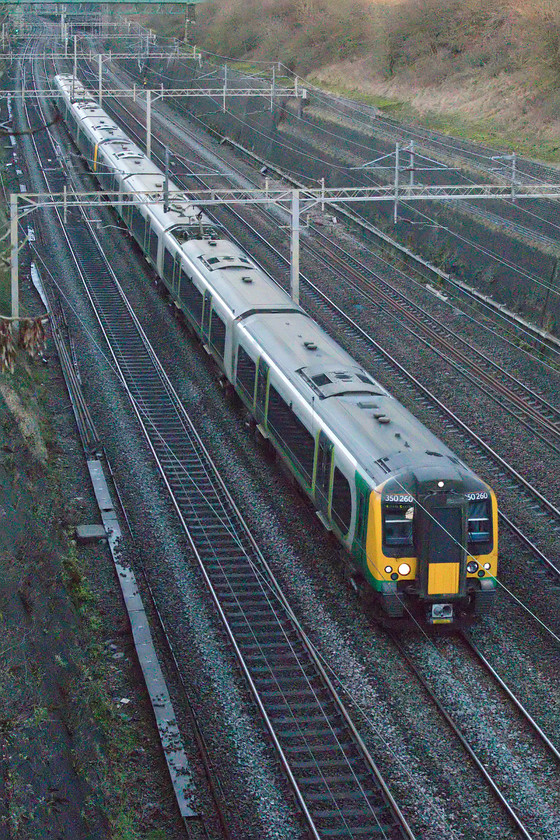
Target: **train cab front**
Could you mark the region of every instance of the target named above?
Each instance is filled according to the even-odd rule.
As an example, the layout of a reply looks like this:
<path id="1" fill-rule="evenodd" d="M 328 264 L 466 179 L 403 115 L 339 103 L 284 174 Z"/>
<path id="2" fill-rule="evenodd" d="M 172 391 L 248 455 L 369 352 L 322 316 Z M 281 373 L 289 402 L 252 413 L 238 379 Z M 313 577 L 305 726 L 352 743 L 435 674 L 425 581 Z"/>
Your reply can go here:
<path id="1" fill-rule="evenodd" d="M 490 611 L 495 596 L 497 565 L 497 521 L 496 500 L 491 490 L 472 474 L 467 477 L 448 476 L 427 478 L 417 474 L 398 482 L 398 493 L 390 479 L 381 491 L 381 555 L 378 559 L 378 567 L 386 581 L 380 586 L 386 613 L 420 624 L 465 626 Z"/>

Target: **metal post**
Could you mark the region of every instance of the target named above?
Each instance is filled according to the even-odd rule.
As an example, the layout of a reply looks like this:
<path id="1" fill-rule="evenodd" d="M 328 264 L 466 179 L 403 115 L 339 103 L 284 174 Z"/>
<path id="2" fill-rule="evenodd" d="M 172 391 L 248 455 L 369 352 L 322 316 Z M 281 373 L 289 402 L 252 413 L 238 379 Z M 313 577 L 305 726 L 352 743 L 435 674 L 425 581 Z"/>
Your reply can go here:
<path id="1" fill-rule="evenodd" d="M 146 92 L 146 157 L 150 160 L 151 152 L 151 91 L 149 88 Z"/>
<path id="2" fill-rule="evenodd" d="M 410 141 L 410 186 L 413 187 L 414 185 L 414 141 Z"/>
<path id="3" fill-rule="evenodd" d="M 102 55 L 100 52 L 98 55 L 98 100 L 101 108 L 102 102 Z"/>
<path id="4" fill-rule="evenodd" d="M 271 113 L 273 110 L 274 101 L 275 93 L 275 65 L 273 65 L 272 68 L 272 77 L 271 90 L 270 109 Z"/>
<path id="5" fill-rule="evenodd" d="M 265 198 L 268 199 L 268 196 L 270 184 L 270 179 L 267 177 L 265 177 Z"/>
<path id="6" fill-rule="evenodd" d="M 133 102 L 136 102 L 136 83 L 134 83 L 133 86 Z"/>
<path id="7" fill-rule="evenodd" d="M 13 318 L 19 318 L 19 289 L 18 260 L 19 256 L 18 251 L 18 195 L 13 192 L 10 196 L 10 222 L 11 244 L 11 313 Z"/>
<path id="8" fill-rule="evenodd" d="M 395 164 L 394 187 L 394 212 L 393 217 L 394 224 L 396 224 L 398 220 L 398 202 L 399 180 L 399 159 L 400 145 L 397 141 L 395 151 Z"/>
<path id="9" fill-rule="evenodd" d="M 74 35 L 74 53 L 73 70 L 73 74 L 75 78 L 77 75 L 77 35 Z"/>
<path id="10" fill-rule="evenodd" d="M 69 56 L 68 55 L 68 26 L 66 22 L 64 27 L 65 31 L 64 35 L 64 39 L 65 57 Z"/>
<path id="11" fill-rule="evenodd" d="M 227 80 L 227 64 L 225 64 L 224 67 L 224 76 L 223 97 L 223 104 L 222 109 L 224 113 L 226 110 L 226 102 Z"/>
<path id="12" fill-rule="evenodd" d="M 67 224 L 67 208 L 68 210 L 67 201 L 67 187 L 65 183 L 63 186 L 63 219 L 64 225 L 66 228 Z"/>
<path id="13" fill-rule="evenodd" d="M 291 297 L 296 304 L 299 304 L 299 273 L 300 251 L 299 232 L 300 234 L 300 220 L 299 216 L 300 204 L 300 191 L 295 188 L 292 192 L 291 234 L 291 264 L 290 287 Z"/>
<path id="14" fill-rule="evenodd" d="M 295 79 L 295 96 L 297 99 L 298 95 L 298 78 L 296 74 Z"/>
<path id="15" fill-rule="evenodd" d="M 165 160 L 164 181 L 163 192 L 164 208 L 164 212 L 168 212 L 169 206 L 169 149 L 166 145 L 165 150 Z"/>
<path id="16" fill-rule="evenodd" d="M 323 177 L 319 179 L 319 183 L 321 184 L 321 212 L 324 212 L 325 208 L 325 178 Z"/>
<path id="17" fill-rule="evenodd" d="M 511 198 L 514 203 L 516 199 L 515 189 L 516 179 L 516 154 L 517 153 L 513 152 L 512 157 L 511 182 Z"/>
<path id="18" fill-rule="evenodd" d="M 559 265 L 559 260 L 556 258 L 545 296 L 544 302 L 541 313 L 540 323 L 541 329 L 546 329 L 545 324 L 545 320 L 550 294 L 554 284 L 557 278 Z"/>

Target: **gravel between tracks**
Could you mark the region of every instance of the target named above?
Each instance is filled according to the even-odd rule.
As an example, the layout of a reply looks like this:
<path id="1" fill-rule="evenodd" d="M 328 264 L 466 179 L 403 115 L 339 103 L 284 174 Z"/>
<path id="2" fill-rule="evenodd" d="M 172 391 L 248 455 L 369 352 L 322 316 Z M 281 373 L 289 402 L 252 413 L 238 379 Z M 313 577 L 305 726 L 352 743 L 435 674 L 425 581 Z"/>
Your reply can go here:
<path id="1" fill-rule="evenodd" d="M 469 840 L 474 836 L 505 838 L 514 835 L 458 749 L 441 737 L 441 722 L 429 710 L 420 691 L 412 695 L 406 671 L 389 649 L 383 634 L 371 624 L 363 607 L 357 604 L 344 586 L 342 569 L 336 561 L 337 551 L 290 482 L 274 468 L 265 450 L 255 445 L 238 409 L 225 401 L 210 362 L 170 317 L 171 308 L 141 278 L 141 263 L 134 255 L 135 272 L 119 253 L 121 240 L 114 239 L 115 263 L 147 331 L 184 400 L 197 415 L 204 438 L 265 547 L 265 551 L 314 639 L 364 708 L 390 749 L 376 735 L 364 734 L 390 772 L 395 788 L 425 839 L 442 836 Z M 144 462 L 144 445 L 123 426 L 128 409 L 105 364 L 97 359 L 80 364 L 123 495 L 130 501 L 138 548 L 160 595 L 182 664 L 190 675 L 195 702 L 209 739 L 217 751 L 216 764 L 230 800 L 236 802 L 235 826 L 242 837 L 295 837 L 298 830 L 284 804 L 284 792 L 274 782 L 271 756 L 258 725 L 254 724 L 242 683 L 235 675 L 228 650 L 211 610 L 200 596 L 198 573 L 186 562 L 184 544 L 174 527 L 168 506 L 161 496 L 161 483 Z M 82 333 L 79 342 L 85 358 L 92 349 Z M 76 305 L 85 323 L 90 315 L 76 296 Z M 472 410 L 472 400 L 461 408 L 468 415 Z M 500 636 L 499 643 L 508 647 L 512 642 Z"/>

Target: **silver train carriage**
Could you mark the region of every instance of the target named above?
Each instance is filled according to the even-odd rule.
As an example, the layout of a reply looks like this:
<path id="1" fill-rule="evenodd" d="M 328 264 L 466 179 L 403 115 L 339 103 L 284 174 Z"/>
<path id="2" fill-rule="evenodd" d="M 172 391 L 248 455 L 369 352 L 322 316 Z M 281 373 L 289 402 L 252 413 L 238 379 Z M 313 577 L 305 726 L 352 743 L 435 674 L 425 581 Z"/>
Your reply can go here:
<path id="1" fill-rule="evenodd" d="M 54 77 L 60 108 L 76 142 L 104 189 L 137 202 L 115 208 L 147 258 L 264 435 L 268 438 L 316 509 L 323 524 L 346 547 L 356 586 L 371 591 L 380 616 L 388 625 L 410 619 L 423 623 L 460 625 L 490 611 L 495 596 L 497 568 L 497 501 L 491 488 L 388 393 L 378 382 L 332 339 L 195 205 L 170 181 L 171 202 L 164 207 L 163 174 L 100 107 L 79 82 L 66 74 Z"/>

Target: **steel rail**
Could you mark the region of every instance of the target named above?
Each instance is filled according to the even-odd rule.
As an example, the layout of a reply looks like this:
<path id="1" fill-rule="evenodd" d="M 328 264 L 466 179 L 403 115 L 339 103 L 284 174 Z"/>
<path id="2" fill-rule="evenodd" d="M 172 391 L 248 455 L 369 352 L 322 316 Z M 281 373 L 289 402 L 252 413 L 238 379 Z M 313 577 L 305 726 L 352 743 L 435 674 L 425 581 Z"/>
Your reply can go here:
<path id="1" fill-rule="evenodd" d="M 560 511 L 525 479 L 449 409 L 378 343 L 314 283 L 302 274 L 302 279 L 314 293 L 336 312 L 339 316 L 387 361 L 396 368 L 403 379 L 421 391 L 426 399 L 445 415 L 453 423 L 459 427 L 462 433 L 476 442 L 497 465 L 503 469 L 515 479 L 519 476 L 520 483 L 524 485 L 527 492 L 539 501 L 552 514 L 560 517 Z M 560 578 L 560 568 L 539 549 L 506 514 L 499 510 L 499 517 L 507 525 L 526 547 L 532 551 L 547 567 L 554 574 Z M 227 211 L 246 227 L 260 241 L 284 264 L 288 263 L 286 257 L 266 240 L 249 222 L 232 207 L 228 207 Z M 138 119 L 126 109 L 128 114 L 140 124 Z M 181 182 L 181 177 L 175 174 L 175 181 Z M 231 238 L 237 241 L 236 237 L 230 234 Z M 200 180 L 200 176 L 195 176 Z"/>
<path id="2" fill-rule="evenodd" d="M 365 271 L 388 290 L 390 294 L 396 294 L 404 303 L 404 307 L 395 301 L 389 301 L 395 306 L 399 307 L 406 317 L 410 319 L 418 326 L 443 343 L 447 351 L 464 362 L 459 353 L 454 353 L 453 348 L 447 341 L 422 322 L 421 318 L 427 319 L 437 327 L 441 327 L 432 316 L 392 286 L 375 271 L 365 266 L 334 243 L 330 242 L 326 236 L 311 224 L 314 234 L 320 238 L 322 243 L 322 248 L 341 264 L 337 251 L 342 253 L 345 261 L 344 266 L 345 271 L 348 271 L 348 260 L 354 263 L 360 271 Z M 541 406 L 539 412 L 519 395 L 511 395 L 510 391 L 505 391 L 502 384 L 493 378 L 489 383 L 498 388 L 510 399 L 537 422 L 542 425 L 554 436 L 560 436 L 560 426 L 547 418 L 545 413 L 552 413 L 560 420 L 560 410 L 548 402 L 489 358 L 476 348 L 456 334 L 452 333 L 446 328 L 447 332 L 457 339 L 487 365 L 506 378 L 516 387 L 527 393 L 530 399 L 537 401 Z M 315 257 L 326 261 L 317 249 L 307 241 L 307 250 L 313 253 Z M 407 306 L 422 314 L 420 319 L 413 314 L 406 312 Z M 482 376 L 488 377 L 483 371 L 475 371 Z M 359 278 L 362 282 L 365 278 Z M 376 293 L 380 291 L 376 287 Z M 132 116 L 129 110 L 125 109 Z M 467 364 L 471 364 L 469 359 Z"/>
<path id="3" fill-rule="evenodd" d="M 483 777 L 495 796 L 525 840 L 535 840 L 527 829 L 512 806 L 501 791 L 491 775 L 477 755 L 458 725 L 447 711 L 420 671 L 417 667 L 399 639 L 393 633 L 388 633 L 391 640 L 402 656 L 411 671 L 422 686 L 429 698 L 436 707 Z"/>
<path id="4" fill-rule="evenodd" d="M 425 280 L 425 275 L 420 270 L 428 269 L 429 273 L 450 284 L 454 290 L 476 300 L 502 319 L 507 321 L 508 326 L 516 326 L 521 319 L 502 305 L 496 304 L 489 298 L 482 295 L 476 290 L 442 272 L 383 233 L 370 225 L 362 218 L 338 203 L 336 207 L 338 213 L 346 217 L 361 228 L 381 239 L 382 245 L 388 245 L 400 255 L 404 255 L 407 260 L 413 259 L 417 263 L 416 272 Z M 226 141 L 260 166 L 265 164 L 271 173 L 277 173 L 279 177 L 300 190 L 305 185 L 269 162 L 264 160 L 226 136 L 221 136 L 221 142 Z M 528 322 L 523 321 L 523 328 L 534 333 L 535 337 L 549 344 L 555 340 L 534 327 Z M 182 129 L 176 120 L 166 115 L 165 122 Z M 113 71 L 111 75 L 118 81 L 118 77 Z M 132 112 L 127 111 L 136 120 Z"/>
<path id="5" fill-rule="evenodd" d="M 414 837 L 390 792 L 365 747 L 340 699 L 315 666 L 313 653 L 306 649 L 305 635 L 285 610 L 271 612 L 271 603 L 280 603 L 279 590 L 234 503 L 201 442 L 118 285 L 109 289 L 107 279 L 117 283 L 108 265 L 96 260 L 94 276 L 86 277 L 87 291 L 131 402 L 207 583 L 236 653 L 243 655 L 241 665 L 299 804 L 315 837 L 321 837 L 327 823 L 338 820 L 341 837 L 371 837 L 379 831 L 387 837 Z M 83 241 L 72 241 L 79 262 L 86 266 L 92 257 Z M 193 462 L 178 445 L 178 434 L 203 457 Z M 331 790 L 332 808 L 328 810 L 325 790 L 350 783 L 353 790 Z M 150 369 L 146 386 L 134 379 L 134 370 Z M 247 599 L 247 591 L 255 599 L 262 590 L 256 615 Z M 314 729 L 320 725 L 313 708 L 317 707 L 326 723 L 320 734 Z M 330 778 L 327 768 L 333 759 L 338 766 L 337 776 Z M 325 759 L 325 736 L 332 737 L 331 754 Z M 205 486 L 196 486 L 191 479 L 197 469 Z M 295 687 L 297 661 L 302 673 L 300 688 Z M 268 647 L 279 646 L 282 665 Z M 268 674 L 264 678 L 254 661 L 261 661 Z M 288 682 L 279 675 L 289 661 Z M 305 701 L 290 704 L 287 692 Z M 317 676 L 311 678 L 306 671 L 312 662 Z M 301 757 L 290 762 L 286 750 Z M 319 775 L 309 778 L 310 767 L 315 767 Z M 322 796 L 316 792 L 317 785 L 325 791 Z"/>
<path id="6" fill-rule="evenodd" d="M 103 453 L 103 460 L 108 469 L 113 487 L 133 543 L 137 543 L 135 535 L 111 465 L 99 441 L 83 391 L 82 384 L 76 369 L 76 363 L 71 357 L 61 333 L 61 325 L 67 329 L 67 319 L 56 288 L 52 288 L 50 311 L 55 313 L 50 321 L 56 346 L 62 363 L 63 373 L 78 422 L 82 415 L 89 419 L 95 435 L 93 442 L 87 428 L 80 433 L 86 457 L 90 458 L 93 452 L 100 458 Z M 185 702 L 193 728 L 197 747 L 202 761 L 209 790 L 222 832 L 225 840 L 233 840 L 213 776 L 209 750 L 189 694 L 187 686 L 157 600 L 144 566 L 142 563 L 140 571 L 151 601 L 161 633 L 161 637 L 168 651 L 183 692 Z M 209 837 L 203 817 L 199 816 L 199 822 L 205 837 Z M 35 137 L 33 142 L 40 160 Z M 60 211 L 56 210 L 61 223 Z M 37 57 L 33 54 L 33 60 L 37 62 Z M 170 730 L 169 735 L 174 735 Z"/>
<path id="7" fill-rule="evenodd" d="M 481 379 L 498 391 L 515 406 L 520 409 L 553 437 L 560 439 L 560 410 L 545 400 L 459 335 L 444 327 L 430 314 L 396 290 L 376 272 L 364 265 L 356 258 L 348 254 L 340 246 L 332 244 L 323 233 L 312 226 L 314 234 L 321 240 L 322 252 L 312 244 L 306 242 L 306 250 L 329 267 L 335 265 L 344 270 L 346 281 L 369 301 L 378 305 L 380 299 L 390 304 L 405 319 L 424 332 L 427 337 L 440 343 L 445 351 L 440 350 L 402 321 L 399 321 L 411 334 L 455 369 L 544 442 L 560 454 L 560 449 L 516 414 L 491 393 L 480 386 Z M 452 345 L 442 332 L 459 342 L 482 363 L 495 370 L 496 374 L 487 373 Z M 526 392 L 529 398 L 541 406 L 531 405 L 518 391 Z M 496 377 L 500 375 L 513 384 L 510 389 Z M 367 287 L 375 290 L 375 298 L 371 297 Z M 557 421 L 550 419 L 545 413 L 552 414 L 557 417 Z M 474 374 L 468 373 L 467 367 L 473 368 Z"/>
<path id="8" fill-rule="evenodd" d="M 469 634 L 463 631 L 459 634 L 462 640 L 479 661 L 487 672 L 491 675 L 538 737 L 553 756 L 560 764 L 560 752 L 553 742 L 549 738 L 539 725 L 488 661 L 472 639 Z"/>
<path id="9" fill-rule="evenodd" d="M 194 554 L 198 561 L 203 575 L 229 638 L 240 662 L 241 667 L 272 740 L 277 750 L 285 772 L 292 785 L 298 803 L 308 822 L 313 836 L 319 840 L 321 833 L 315 826 L 316 821 L 307 804 L 305 796 L 301 791 L 301 781 L 298 782 L 278 736 L 272 715 L 268 712 L 248 666 L 237 637 L 231 625 L 231 615 L 228 619 L 222 600 L 217 592 L 216 581 L 208 572 L 208 556 L 201 551 L 201 544 L 193 535 L 193 522 L 189 521 L 185 509 L 178 496 L 176 483 L 171 480 L 169 466 L 165 464 L 160 448 L 154 438 L 154 431 L 159 424 L 156 417 L 150 415 L 151 411 L 141 407 L 137 395 L 129 385 L 127 376 L 117 355 L 114 351 L 117 337 L 114 323 L 108 332 L 101 318 L 99 323 L 106 336 L 115 363 L 118 367 L 124 380 L 124 386 L 130 398 L 133 408 L 142 427 L 163 479 L 167 487 Z M 225 498 L 242 520 L 236 507 L 217 472 L 216 476 L 222 495 L 222 504 L 217 499 L 213 502 L 217 507 L 222 506 Z M 172 404 L 167 407 L 161 402 L 157 408 L 168 417 L 168 411 L 173 405 L 177 409 L 180 405 L 179 397 L 173 392 L 171 385 L 167 380 L 164 388 L 173 395 Z M 209 457 L 188 418 L 183 413 L 183 418 L 190 426 L 189 431 L 197 441 L 198 445 L 204 453 L 208 468 L 213 466 Z M 406 827 L 406 823 L 394 800 L 391 801 L 393 809 L 403 823 L 404 835 L 411 838 L 415 836 Z M 98 290 L 91 298 L 92 304 L 99 313 L 100 295 Z M 149 354 L 161 377 L 163 372 L 153 353 L 150 349 Z M 357 827 L 349 830 L 347 837 L 360 836 L 361 830 Z M 240 557 L 231 564 L 237 575 L 240 570 Z M 380 776 L 372 758 L 369 764 L 379 782 Z M 265 636 L 269 645 L 272 634 L 272 627 L 268 626 Z M 226 514 L 227 522 L 226 533 L 231 528 L 232 514 Z M 240 592 L 247 591 L 250 578 L 245 578 Z M 140 330 L 144 345 L 147 340 L 134 316 L 135 327 Z M 254 617 L 243 616 L 248 625 L 254 623 Z M 253 548 L 264 567 L 264 561 L 254 544 Z M 114 314 L 115 296 L 111 300 L 111 308 Z M 295 675 L 293 671 L 290 676 L 290 682 L 295 682 Z M 337 700 L 340 710 L 344 709 L 342 702 Z M 206 532 L 211 526 L 204 524 L 203 528 Z M 297 718 L 291 713 L 294 718 L 294 723 L 297 727 Z M 375 826 L 370 826 L 367 831 L 375 830 Z M 241 603 L 240 595 L 235 595 L 236 599 Z M 385 784 L 385 794 L 390 793 Z M 323 800 L 321 807 L 323 810 L 326 804 Z M 192 463 L 189 468 L 189 472 L 193 471 Z M 243 534 L 240 534 L 239 541 L 243 540 Z M 365 822 L 365 813 L 360 818 Z M 138 352 L 134 357 L 138 362 Z M 286 634 L 282 630 L 281 637 Z M 337 817 L 335 812 L 331 818 Z M 152 390 L 155 385 L 152 380 Z M 317 762 L 319 769 L 321 762 Z M 133 315 L 132 310 L 128 314 Z M 299 635 L 304 638 L 300 631 Z"/>
<path id="10" fill-rule="evenodd" d="M 148 621 L 132 569 L 121 562 L 120 528 L 105 479 L 102 460 L 103 449 L 82 391 L 82 386 L 63 337 L 60 327 L 66 320 L 57 288 L 45 288 L 42 284 L 38 291 L 44 302 L 51 300 L 50 310 L 53 324 L 52 333 L 59 356 L 62 372 L 69 395 L 101 518 L 107 534 L 107 541 L 130 624 L 134 645 L 151 705 L 162 750 L 167 766 L 175 799 L 185 830 L 190 835 L 187 825 L 201 821 L 200 815 L 191 807 L 192 792 L 188 786 L 192 775 L 168 689 L 153 642 Z M 37 161 L 41 159 L 37 136 L 31 135 L 30 139 Z M 48 174 L 52 180 L 62 173 L 51 169 Z M 24 105 L 23 110 L 28 124 L 30 124 L 28 106 Z M 49 132 L 42 140 L 48 137 L 54 156 L 54 146 Z M 58 209 L 57 214 L 61 229 L 66 232 Z M 49 181 L 43 169 L 42 178 L 48 189 Z M 23 56 L 33 62 L 33 54 Z"/>

